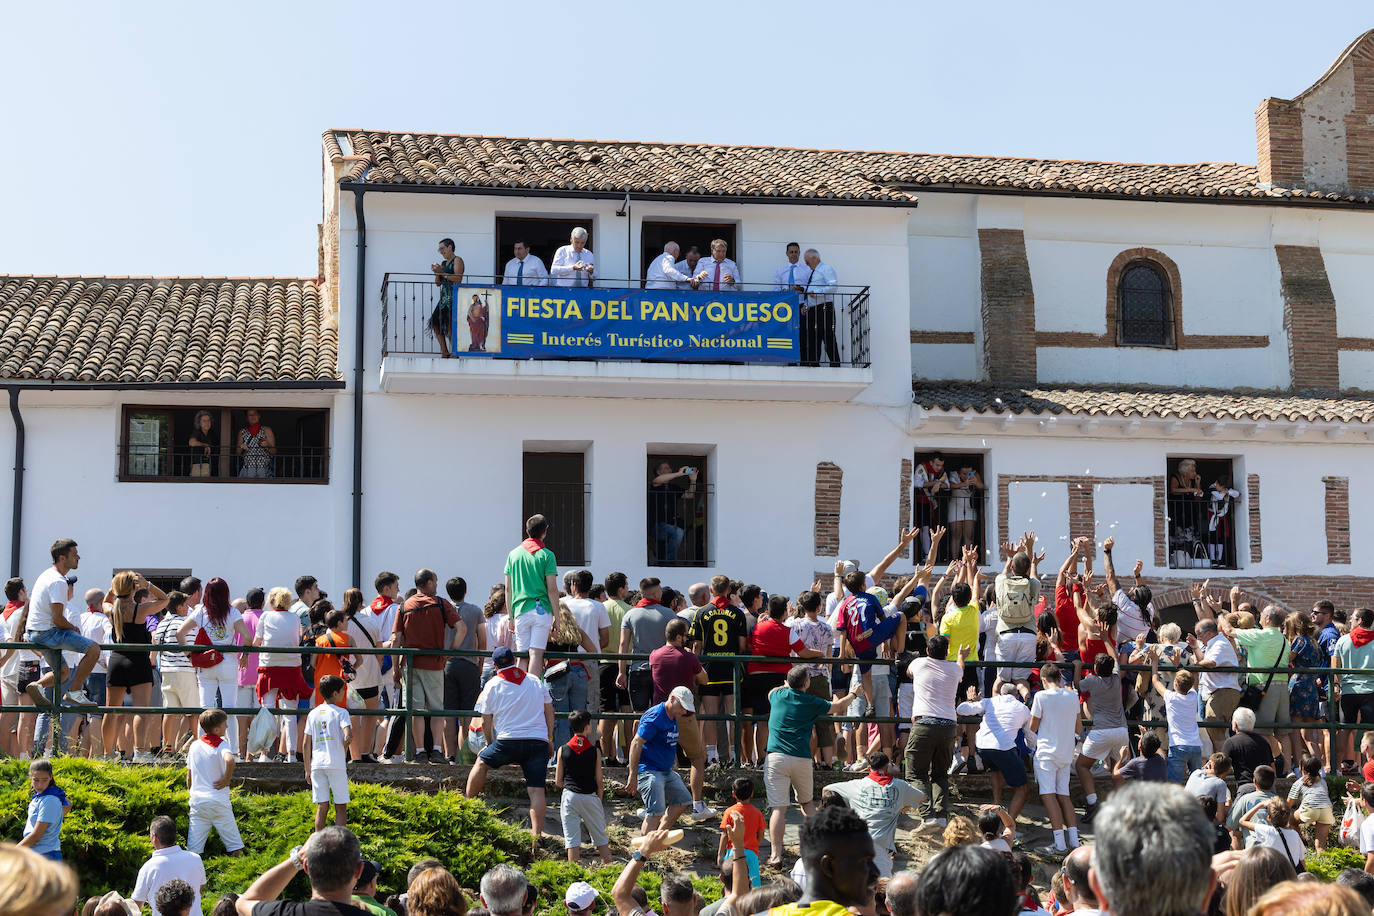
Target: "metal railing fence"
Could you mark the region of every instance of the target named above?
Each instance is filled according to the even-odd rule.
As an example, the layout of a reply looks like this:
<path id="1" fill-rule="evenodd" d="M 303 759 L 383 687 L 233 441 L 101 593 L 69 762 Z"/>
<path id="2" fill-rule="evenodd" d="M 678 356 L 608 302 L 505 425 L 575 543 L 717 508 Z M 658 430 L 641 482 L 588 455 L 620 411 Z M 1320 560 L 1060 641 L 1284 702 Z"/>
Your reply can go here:
<path id="1" fill-rule="evenodd" d="M 404 706 L 372 709 L 349 707 L 350 716 L 405 717 L 405 761 L 414 761 L 415 753 L 411 724 L 414 718 L 481 718 L 477 710 L 417 708 L 412 704 L 415 657 L 469 658 L 479 663 L 491 654 L 480 650 L 310 646 L 282 647 L 207 646 L 190 644 L 101 644 L 99 649 L 132 652 L 197 652 L 216 647 L 228 658 L 240 654 L 343 655 L 391 656 L 398 660 Z M 1259 723 L 1261 731 L 1316 730 L 1325 731 L 1329 760 L 1334 760 L 1337 731 L 1374 731 L 1374 722 L 1350 723 L 1337 721 L 1339 676 L 1371 674 L 1368 669 L 1276 667 L 1272 668 L 1160 664 L 1161 675 L 1187 669 L 1200 674 L 1276 674 L 1271 689 L 1288 689 L 1288 675 L 1309 675 L 1325 678 L 1326 721 Z M 731 663 L 733 674 L 733 708 L 730 713 L 694 714 L 699 721 L 767 722 L 767 715 L 745 715 L 742 705 L 743 667 L 752 662 L 822 665 L 853 665 L 860 661 L 852 657 L 808 657 L 713 655 L 698 655 L 715 663 Z M 62 692 L 55 685 L 50 706 L 0 705 L 0 713 L 49 714 L 52 741 L 56 742 L 62 715 L 124 714 L 131 715 L 197 715 L 204 707 L 147 707 L 64 704 Z M 548 651 L 544 657 L 552 661 L 567 659 L 608 664 L 649 660 L 647 653 L 572 653 Z M 863 716 L 821 716 L 819 722 L 866 724 L 900 724 L 908 720 L 898 716 L 867 715 Z M 59 651 L 28 642 L 0 642 L 0 650 L 21 649 L 43 654 L 51 668 L 61 664 Z M 1046 662 L 968 661 L 964 665 L 980 670 L 991 668 L 1039 669 Z M 592 713 L 594 719 L 638 721 L 641 712 Z M 1128 727 L 1165 728 L 1165 720 L 1128 718 Z M 1151 670 L 1150 665 L 1124 664 L 1119 669 L 1123 677 Z M 883 669 L 898 664 L 895 658 L 862 659 L 862 663 Z M 226 713 L 236 716 L 256 715 L 260 707 L 223 707 Z M 1199 728 L 1230 728 L 1230 721 L 1198 719 Z M 270 714 L 278 716 L 303 716 L 304 710 L 267 707 Z M 733 729 L 734 759 L 742 759 L 741 730 Z M 977 724 L 979 717 L 960 716 L 959 724 Z M 567 712 L 556 712 L 557 718 L 566 718 Z"/>

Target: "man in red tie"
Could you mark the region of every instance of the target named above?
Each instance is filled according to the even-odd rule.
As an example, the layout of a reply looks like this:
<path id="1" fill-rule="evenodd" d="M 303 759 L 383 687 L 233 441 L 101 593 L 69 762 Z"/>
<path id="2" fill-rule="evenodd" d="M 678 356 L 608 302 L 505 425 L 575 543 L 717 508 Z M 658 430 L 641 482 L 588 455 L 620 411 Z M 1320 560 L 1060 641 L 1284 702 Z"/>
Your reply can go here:
<path id="1" fill-rule="evenodd" d="M 727 243 L 721 239 L 716 239 L 711 244 L 712 259 L 698 262 L 698 270 L 694 276 L 701 284 L 700 289 L 717 292 L 737 290 L 741 279 L 739 268 L 734 261 L 726 257 Z"/>

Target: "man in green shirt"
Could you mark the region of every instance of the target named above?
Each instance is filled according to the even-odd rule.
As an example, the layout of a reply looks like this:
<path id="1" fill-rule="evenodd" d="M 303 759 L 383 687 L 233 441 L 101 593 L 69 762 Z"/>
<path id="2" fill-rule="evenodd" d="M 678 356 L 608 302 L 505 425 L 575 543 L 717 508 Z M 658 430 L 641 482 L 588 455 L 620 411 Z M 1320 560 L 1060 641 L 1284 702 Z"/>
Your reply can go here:
<path id="1" fill-rule="evenodd" d="M 822 715 L 840 715 L 858 694 L 856 677 L 847 694 L 830 702 L 808 693 L 810 674 L 805 665 L 795 665 L 789 671 L 784 685 L 773 689 L 769 694 L 769 730 L 764 771 L 767 801 L 771 809 L 769 825 L 771 852 L 768 866 L 781 867 L 786 811 L 790 803 L 789 788 L 795 793 L 796 800 L 808 817 L 814 812 L 814 775 L 810 742 L 816 719 Z"/>
<path id="2" fill-rule="evenodd" d="M 543 515 L 534 515 L 525 522 L 526 539 L 509 553 L 505 566 L 505 582 L 508 607 L 513 620 L 517 652 L 528 652 L 528 660 L 520 659 L 519 666 L 542 677 L 544 653 L 558 603 L 557 563 L 553 552 L 543 543 L 549 526 Z"/>
<path id="3" fill-rule="evenodd" d="M 375 899 L 379 874 L 379 867 L 377 862 L 364 859 L 362 865 L 362 870 L 355 885 L 353 901 L 357 906 L 377 916 L 397 916 L 395 911 L 379 903 Z"/>
<path id="4" fill-rule="evenodd" d="M 1223 617 L 1219 621 L 1223 631 L 1239 646 L 1247 650 L 1247 668 L 1262 670 L 1246 672 L 1247 683 L 1263 689 L 1269 684 L 1260 706 L 1255 710 L 1257 723 L 1266 731 L 1273 734 L 1285 746 L 1291 743 L 1288 731 L 1273 728 L 1273 723 L 1289 721 L 1288 675 L 1280 672 L 1271 675 L 1261 669 L 1277 667 L 1288 667 L 1290 645 L 1283 633 L 1284 613 L 1274 605 L 1267 605 L 1261 613 L 1261 629 L 1236 629 Z M 1292 761 L 1291 747 L 1286 747 L 1285 751 Z"/>

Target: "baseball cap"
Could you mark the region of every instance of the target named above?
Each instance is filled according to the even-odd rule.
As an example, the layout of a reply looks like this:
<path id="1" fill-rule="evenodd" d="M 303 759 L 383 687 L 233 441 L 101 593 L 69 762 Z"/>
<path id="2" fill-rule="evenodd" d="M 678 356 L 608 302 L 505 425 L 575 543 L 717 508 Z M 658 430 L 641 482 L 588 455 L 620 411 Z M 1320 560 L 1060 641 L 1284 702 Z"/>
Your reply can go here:
<path id="1" fill-rule="evenodd" d="M 376 878 L 380 870 L 380 866 L 376 861 L 365 859 L 362 862 L 362 867 L 361 872 L 355 884 L 355 889 L 366 885 Z"/>
<path id="2" fill-rule="evenodd" d="M 690 689 L 685 686 L 678 685 L 671 690 L 670 697 L 678 700 L 686 711 L 695 713 L 694 699 Z"/>
<path id="3" fill-rule="evenodd" d="M 496 668 L 505 668 L 515 663 L 514 653 L 509 647 L 501 646 L 496 649 L 492 654 L 492 659 L 493 663 Z"/>
<path id="4" fill-rule="evenodd" d="M 590 907 L 597 897 L 597 891 L 586 881 L 577 881 L 570 885 L 565 894 L 565 903 L 578 910 L 584 910 Z"/>

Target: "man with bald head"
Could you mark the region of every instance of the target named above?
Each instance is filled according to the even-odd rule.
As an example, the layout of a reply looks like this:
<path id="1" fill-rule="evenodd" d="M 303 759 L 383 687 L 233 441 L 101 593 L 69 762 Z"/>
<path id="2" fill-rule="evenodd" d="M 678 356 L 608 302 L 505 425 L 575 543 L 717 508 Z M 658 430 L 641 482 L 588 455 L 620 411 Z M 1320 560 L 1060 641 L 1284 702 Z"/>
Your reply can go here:
<path id="1" fill-rule="evenodd" d="M 1061 872 L 1063 876 L 1065 888 L 1074 916 L 1099 916 L 1101 911 L 1100 904 L 1090 884 L 1089 873 L 1091 867 L 1092 845 L 1083 845 L 1072 850 L 1064 859 Z"/>
<path id="2" fill-rule="evenodd" d="M 678 613 L 690 623 L 694 622 L 697 614 L 711 602 L 711 594 L 709 586 L 703 582 L 699 582 L 692 585 L 688 590 L 687 595 L 690 606 Z"/>
<path id="3" fill-rule="evenodd" d="M 839 367 L 839 348 L 836 336 L 836 315 L 833 301 L 837 290 L 838 279 L 834 269 L 822 261 L 818 252 L 815 248 L 805 251 L 804 261 L 810 272 L 802 290 L 801 337 L 802 361 L 804 365 L 818 366 L 823 348 L 827 353 L 832 367 Z"/>
<path id="4" fill-rule="evenodd" d="M 677 289 L 684 283 L 695 289 L 699 285 L 693 278 L 679 270 L 676 266 L 680 248 L 676 242 L 670 241 L 665 244 L 663 251 L 650 263 L 645 275 L 645 290 L 664 290 Z"/>
<path id="5" fill-rule="evenodd" d="M 918 874 L 908 869 L 895 874 L 889 879 L 885 893 L 887 906 L 891 916 L 916 916 L 916 893 L 918 885 Z"/>

